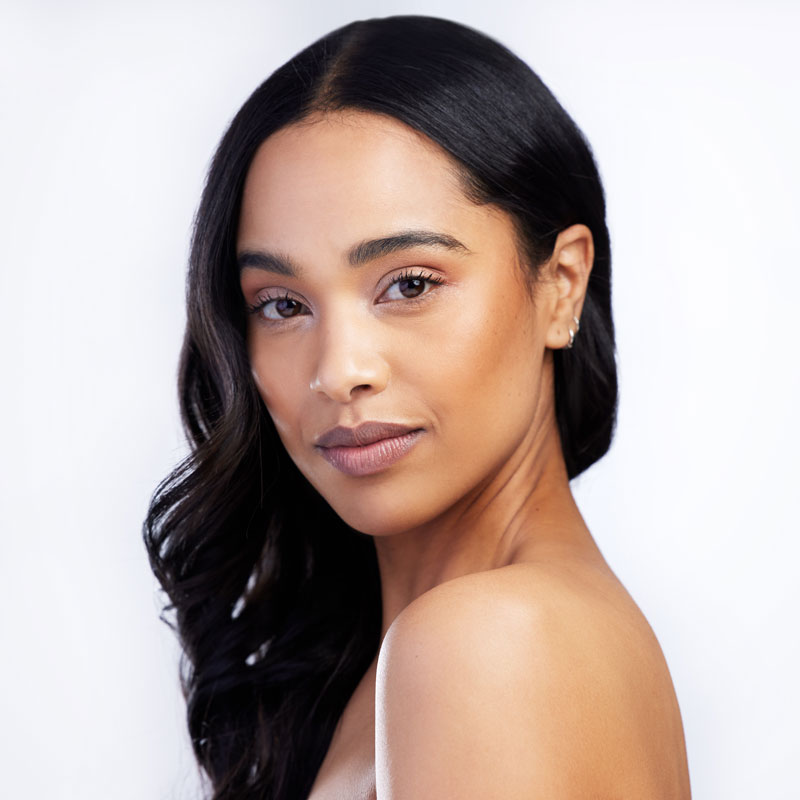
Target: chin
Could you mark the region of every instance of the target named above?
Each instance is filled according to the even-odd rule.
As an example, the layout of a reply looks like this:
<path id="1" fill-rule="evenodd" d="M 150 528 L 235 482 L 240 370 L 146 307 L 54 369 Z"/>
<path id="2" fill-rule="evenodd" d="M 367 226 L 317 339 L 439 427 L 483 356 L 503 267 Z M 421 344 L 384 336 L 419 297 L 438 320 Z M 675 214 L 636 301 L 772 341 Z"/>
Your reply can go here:
<path id="1" fill-rule="evenodd" d="M 362 533 L 376 537 L 391 536 L 421 526 L 436 516 L 436 511 L 431 509 L 431 503 L 424 501 L 432 499 L 422 497 L 419 492 L 407 492 L 396 486 L 383 485 L 370 487 L 366 486 L 337 491 L 330 491 L 330 487 L 315 487 L 337 515 L 350 527 Z M 414 503 L 409 502 L 409 497 L 415 497 Z"/>
<path id="2" fill-rule="evenodd" d="M 306 461 L 298 464 L 300 471 L 332 509 L 348 526 L 364 534 L 379 537 L 391 536 L 423 526 L 437 518 L 458 501 L 472 483 L 460 474 L 445 481 L 441 477 L 441 466 L 430 463 L 399 465 L 377 474 L 361 477 L 350 477 L 334 471 L 329 467 Z"/>
<path id="3" fill-rule="evenodd" d="M 350 527 L 362 533 L 377 537 L 391 536 L 419 526 L 427 521 L 426 517 L 420 514 L 418 508 L 412 515 L 407 507 L 401 508 L 393 508 L 384 504 L 374 505 L 368 502 L 364 503 L 353 503 L 351 497 L 351 502 L 340 504 L 329 503 L 338 516 Z"/>

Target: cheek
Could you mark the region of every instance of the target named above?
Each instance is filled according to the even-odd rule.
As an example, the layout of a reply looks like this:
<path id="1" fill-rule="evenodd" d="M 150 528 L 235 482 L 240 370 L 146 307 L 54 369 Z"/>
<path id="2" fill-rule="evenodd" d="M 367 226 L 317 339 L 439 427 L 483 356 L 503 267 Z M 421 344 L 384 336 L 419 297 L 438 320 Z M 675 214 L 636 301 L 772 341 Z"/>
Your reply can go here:
<path id="1" fill-rule="evenodd" d="M 255 335 L 251 334 L 248 348 L 253 377 L 260 395 L 287 450 L 291 451 L 293 438 L 297 430 L 300 419 L 299 409 L 308 389 L 308 381 L 303 382 L 297 359 L 289 352 L 280 348 L 267 348 L 258 342 L 257 331 Z M 302 392 L 305 384 L 306 393 Z"/>
<path id="2" fill-rule="evenodd" d="M 420 401 L 428 405 L 437 426 L 436 447 L 432 450 L 428 473 L 437 475 L 437 496 L 452 501 L 465 494 L 508 461 L 536 424 L 537 410 L 542 402 L 543 363 L 545 350 L 530 302 L 507 292 L 461 308 L 470 310 L 451 316 L 448 327 L 441 327 L 438 344 L 431 359 L 421 362 L 426 365 L 424 377 L 419 376 Z"/>
<path id="3" fill-rule="evenodd" d="M 481 297 L 479 301 L 462 304 L 459 313 L 451 315 L 446 325 L 440 327 L 436 357 L 429 362 L 428 379 L 438 387 L 438 395 L 444 403 L 442 424 L 455 423 L 466 427 L 475 426 L 475 436 L 487 425 L 501 423 L 503 414 L 510 419 L 532 411 L 537 399 L 537 388 L 541 374 L 544 346 L 535 324 L 535 313 L 529 300 L 512 289 Z"/>

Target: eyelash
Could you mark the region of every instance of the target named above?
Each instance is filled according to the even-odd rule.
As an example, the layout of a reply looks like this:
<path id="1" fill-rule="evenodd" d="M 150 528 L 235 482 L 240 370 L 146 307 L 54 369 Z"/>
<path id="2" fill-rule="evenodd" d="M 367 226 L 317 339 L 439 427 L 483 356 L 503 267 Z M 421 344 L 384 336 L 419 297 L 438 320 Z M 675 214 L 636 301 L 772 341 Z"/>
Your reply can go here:
<path id="1" fill-rule="evenodd" d="M 422 270 L 406 269 L 395 277 L 391 281 L 382 294 L 388 292 L 391 287 L 403 281 L 418 279 L 434 285 L 440 285 L 444 283 L 443 279 L 431 272 Z M 273 296 L 268 296 L 251 305 L 247 305 L 247 311 L 251 314 L 258 314 L 270 303 L 285 300 L 300 301 L 293 297 L 286 291 L 281 294 Z M 405 298 L 406 303 L 412 303 L 422 298 L 430 292 L 425 292 L 418 297 L 410 298 Z M 265 321 L 272 322 L 276 322 L 279 320 L 269 320 L 265 317 Z M 291 319 L 290 316 L 285 319 Z"/>

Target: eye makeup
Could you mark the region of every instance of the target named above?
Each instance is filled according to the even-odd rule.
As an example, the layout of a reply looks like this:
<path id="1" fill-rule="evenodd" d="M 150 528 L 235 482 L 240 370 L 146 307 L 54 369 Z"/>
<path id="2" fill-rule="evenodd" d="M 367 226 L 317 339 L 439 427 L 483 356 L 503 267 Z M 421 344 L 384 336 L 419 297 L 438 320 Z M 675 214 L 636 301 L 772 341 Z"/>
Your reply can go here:
<path id="1" fill-rule="evenodd" d="M 427 269 L 417 267 L 406 268 L 391 278 L 387 286 L 381 291 L 376 304 L 395 302 L 411 304 L 432 292 L 433 287 L 444 284 L 444 278 Z M 247 312 L 252 315 L 259 315 L 264 322 L 278 322 L 311 313 L 309 306 L 286 289 L 273 289 L 259 294 L 255 303 L 246 305 Z M 395 296 L 390 296 L 394 287 L 398 287 Z M 268 310 L 275 314 L 267 314 Z"/>

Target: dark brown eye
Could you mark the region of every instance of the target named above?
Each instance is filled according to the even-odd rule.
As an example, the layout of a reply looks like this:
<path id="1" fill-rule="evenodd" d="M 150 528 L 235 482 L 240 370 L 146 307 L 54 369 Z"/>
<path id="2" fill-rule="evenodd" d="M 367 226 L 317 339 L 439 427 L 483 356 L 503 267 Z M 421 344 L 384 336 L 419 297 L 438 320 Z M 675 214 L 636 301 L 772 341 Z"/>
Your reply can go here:
<path id="1" fill-rule="evenodd" d="M 256 313 L 268 320 L 281 320 L 308 313 L 308 309 L 303 303 L 288 296 L 284 296 L 264 301 L 259 305 L 250 309 L 252 313 Z"/>
<path id="2" fill-rule="evenodd" d="M 423 295 L 427 295 L 433 288 L 443 283 L 442 279 L 432 273 L 424 272 L 414 273 L 404 272 L 393 280 L 382 296 L 382 301 L 401 301 L 405 299 L 415 299 Z"/>
<path id="3" fill-rule="evenodd" d="M 421 294 L 425 288 L 425 280 L 421 278 L 409 278 L 399 281 L 397 285 L 399 291 L 405 298 L 412 298 Z"/>
<path id="4" fill-rule="evenodd" d="M 282 298 L 275 301 L 275 311 L 283 318 L 291 317 L 299 314 L 302 308 L 302 304 L 297 301 L 290 298 Z"/>

